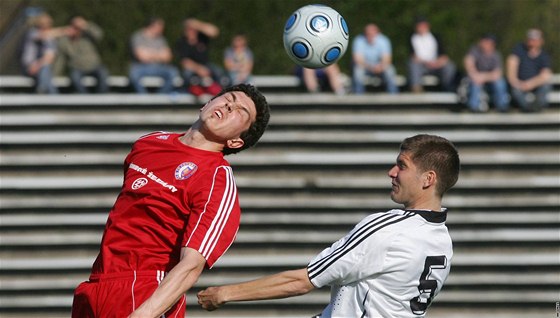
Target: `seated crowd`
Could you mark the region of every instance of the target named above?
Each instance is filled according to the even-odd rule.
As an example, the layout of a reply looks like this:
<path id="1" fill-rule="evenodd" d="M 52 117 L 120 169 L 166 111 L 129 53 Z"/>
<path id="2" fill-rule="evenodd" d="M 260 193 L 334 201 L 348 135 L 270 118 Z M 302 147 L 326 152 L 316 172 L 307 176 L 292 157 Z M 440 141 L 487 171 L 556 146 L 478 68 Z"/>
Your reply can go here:
<path id="1" fill-rule="evenodd" d="M 421 93 L 423 89 L 422 79 L 425 74 L 437 76 L 441 91 L 456 92 L 459 85 L 464 86 L 466 105 L 471 112 L 486 112 L 491 104 L 501 113 L 510 109 L 510 99 L 523 111 L 537 111 L 547 107 L 547 94 L 551 89 L 551 58 L 543 48 L 544 41 L 542 30 L 528 29 L 525 41 L 516 45 L 504 62 L 501 54 L 496 47 L 497 39 L 495 35 L 485 33 L 467 52 L 463 61 L 465 75 L 462 80 L 454 63 L 446 53 L 441 37 L 432 31 L 428 19 L 418 18 L 409 39 L 410 57 L 408 62 L 407 83 L 409 92 Z M 212 62 L 210 58 L 211 43 L 220 33 L 219 27 L 211 23 L 192 18 L 183 21 L 183 32 L 172 49 L 164 36 L 165 21 L 160 18 L 151 18 L 144 26 L 131 35 L 130 46 L 132 59 L 128 75 L 131 87 L 138 93 L 147 93 L 148 89 L 142 85 L 142 77 L 159 77 L 163 83 L 157 91 L 161 93 L 169 93 L 177 90 L 176 79 L 181 77 L 183 81 L 181 90 L 197 96 L 204 94 L 216 95 L 224 86 L 251 81 L 254 59 L 245 34 L 237 34 L 232 38 L 231 45 L 224 50 L 222 66 Z M 98 25 L 79 16 L 72 16 L 67 26 L 55 28 L 51 17 L 46 12 L 36 16 L 24 40 L 21 61 L 25 74 L 35 79 L 37 93 L 52 94 L 58 93 L 58 89 L 52 82 L 54 60 L 61 59 L 67 67 L 72 84 L 76 92 L 84 94 L 88 90 L 80 83 L 83 76 L 93 76 L 96 80 L 96 91 L 102 93 L 108 91 L 107 79 L 109 74 L 100 57 L 97 46 L 104 34 Z M 400 90 L 396 80 L 397 74 L 393 61 L 391 41 L 375 23 L 368 23 L 361 34 L 354 37 L 351 43 L 351 88 L 346 88 L 340 68 L 337 63 L 322 69 L 308 69 L 300 67 L 296 72 L 308 92 L 313 93 L 328 89 L 340 96 L 347 93 L 364 94 L 369 79 L 377 78 L 389 94 L 397 94 Z"/>

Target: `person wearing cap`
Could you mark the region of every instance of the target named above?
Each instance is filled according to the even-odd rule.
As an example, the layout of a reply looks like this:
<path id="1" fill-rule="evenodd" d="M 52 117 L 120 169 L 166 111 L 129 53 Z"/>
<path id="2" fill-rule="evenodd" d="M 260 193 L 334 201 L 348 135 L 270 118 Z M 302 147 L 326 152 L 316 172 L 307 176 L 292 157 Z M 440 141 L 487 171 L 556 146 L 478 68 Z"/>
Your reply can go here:
<path id="1" fill-rule="evenodd" d="M 511 92 L 513 99 L 519 106 L 522 111 L 529 112 L 538 111 L 548 106 L 547 94 L 551 89 L 551 79 L 552 75 L 550 55 L 542 49 L 544 42 L 542 31 L 538 29 L 531 29 L 527 31 L 526 42 L 517 44 L 512 51 L 507 60 L 507 79 L 511 88 Z"/>
<path id="2" fill-rule="evenodd" d="M 422 92 L 423 89 L 421 83 L 422 76 L 426 74 L 436 75 L 439 79 L 441 87 L 446 91 L 454 91 L 455 87 L 455 83 L 456 67 L 444 50 L 441 39 L 435 34 L 431 32 L 430 24 L 425 18 L 421 17 L 416 20 L 415 31 L 410 38 L 409 45 L 410 45 L 411 55 L 408 66 L 408 79 L 410 88 L 414 93 Z"/>
<path id="3" fill-rule="evenodd" d="M 507 92 L 507 85 L 503 75 L 503 62 L 501 54 L 496 49 L 496 37 L 491 34 L 486 34 L 480 38 L 477 44 L 471 47 L 464 59 L 464 66 L 468 76 L 468 96 L 467 105 L 472 112 L 484 112 L 488 110 L 488 106 L 486 101 L 482 101 L 481 96 L 484 89 L 492 96 L 492 101 L 497 110 L 501 112 L 506 112 L 509 107 L 509 102 Z"/>

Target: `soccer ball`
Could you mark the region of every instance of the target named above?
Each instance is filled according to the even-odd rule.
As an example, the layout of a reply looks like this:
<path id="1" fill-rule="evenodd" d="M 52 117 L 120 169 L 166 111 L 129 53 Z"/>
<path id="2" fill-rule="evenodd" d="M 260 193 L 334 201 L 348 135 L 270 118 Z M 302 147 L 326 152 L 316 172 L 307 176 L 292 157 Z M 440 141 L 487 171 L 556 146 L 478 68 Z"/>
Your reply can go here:
<path id="1" fill-rule="evenodd" d="M 298 9 L 290 16 L 285 25 L 283 39 L 284 47 L 289 57 L 297 64 L 307 68 L 320 68 L 325 67 L 334 63 L 341 58 L 347 49 L 349 37 L 349 32 L 347 24 L 343 17 L 336 10 L 324 5 L 308 5 Z"/>

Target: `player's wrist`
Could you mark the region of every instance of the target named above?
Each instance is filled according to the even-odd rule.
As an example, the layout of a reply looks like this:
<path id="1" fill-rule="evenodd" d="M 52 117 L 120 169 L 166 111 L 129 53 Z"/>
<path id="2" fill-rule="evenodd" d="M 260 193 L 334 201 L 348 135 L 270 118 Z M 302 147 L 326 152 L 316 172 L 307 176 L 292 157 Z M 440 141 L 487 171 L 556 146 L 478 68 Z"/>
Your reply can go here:
<path id="1" fill-rule="evenodd" d="M 227 303 L 228 302 L 232 301 L 231 296 L 232 295 L 228 292 L 228 288 L 226 287 L 218 287 L 217 294 L 217 305 L 220 306 L 221 306 Z"/>

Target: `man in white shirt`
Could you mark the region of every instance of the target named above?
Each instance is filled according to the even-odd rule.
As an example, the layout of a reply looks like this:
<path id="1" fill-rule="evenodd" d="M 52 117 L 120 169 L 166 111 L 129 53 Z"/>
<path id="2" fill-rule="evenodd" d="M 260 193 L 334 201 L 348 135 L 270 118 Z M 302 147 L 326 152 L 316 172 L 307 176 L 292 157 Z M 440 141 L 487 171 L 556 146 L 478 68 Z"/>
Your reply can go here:
<path id="1" fill-rule="evenodd" d="M 198 294 L 200 304 L 207 310 L 213 310 L 228 302 L 282 298 L 304 294 L 327 285 L 331 287 L 331 301 L 318 317 L 424 317 L 426 310 L 440 290 L 449 273 L 452 254 L 452 243 L 445 222 L 447 210 L 441 206 L 442 195 L 457 182 L 460 168 L 459 156 L 453 144 L 444 138 L 431 135 L 418 135 L 403 140 L 395 165 L 387 172 L 392 184 L 391 197 L 394 202 L 402 204 L 404 208 L 369 215 L 356 225 L 352 231 L 316 256 L 307 266 L 301 269 L 283 272 L 248 282 L 218 287 L 211 287 Z"/>
<path id="2" fill-rule="evenodd" d="M 410 41 L 411 56 L 409 62 L 409 75 L 408 80 L 411 91 L 417 93 L 423 91 L 421 80 L 423 75 L 429 74 L 438 76 L 442 88 L 446 91 L 453 91 L 456 71 L 456 67 L 446 54 L 440 41 L 439 37 L 431 32 L 429 23 L 425 18 L 420 18 L 416 21 L 415 28 L 415 33 L 411 36 Z"/>

